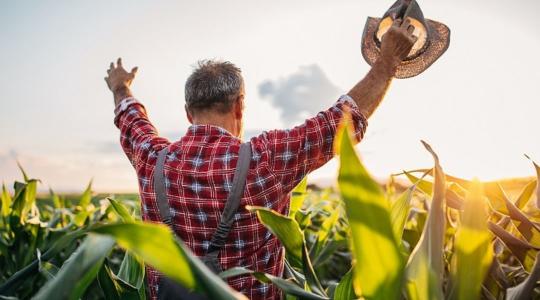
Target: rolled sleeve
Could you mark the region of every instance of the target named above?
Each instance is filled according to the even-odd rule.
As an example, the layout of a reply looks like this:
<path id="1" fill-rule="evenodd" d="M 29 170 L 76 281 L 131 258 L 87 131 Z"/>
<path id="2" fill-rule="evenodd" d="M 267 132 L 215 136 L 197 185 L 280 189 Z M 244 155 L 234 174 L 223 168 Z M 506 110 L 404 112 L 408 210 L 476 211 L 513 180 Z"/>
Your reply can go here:
<path id="1" fill-rule="evenodd" d="M 148 118 L 145 107 L 139 102 L 133 98 L 128 98 L 121 101 L 115 110 L 114 124 L 120 129 L 120 142 L 123 149 L 133 166 L 141 165 L 154 153 L 165 145 L 169 144 L 168 140 L 158 136 L 158 132 Z"/>
<path id="2" fill-rule="evenodd" d="M 270 165 L 274 173 L 282 183 L 287 191 L 291 190 L 310 172 L 320 167 L 333 158 L 334 154 L 333 148 L 335 136 L 339 125 L 347 112 L 350 114 L 354 127 L 354 133 L 358 141 L 362 140 L 368 124 L 366 117 L 361 113 L 356 104 L 349 96 L 344 95 L 332 106 L 328 109 L 319 113 L 314 117 L 306 120 L 304 123 L 289 130 L 275 130 L 266 132 L 255 138 L 255 143 L 264 143 L 270 154 Z"/>

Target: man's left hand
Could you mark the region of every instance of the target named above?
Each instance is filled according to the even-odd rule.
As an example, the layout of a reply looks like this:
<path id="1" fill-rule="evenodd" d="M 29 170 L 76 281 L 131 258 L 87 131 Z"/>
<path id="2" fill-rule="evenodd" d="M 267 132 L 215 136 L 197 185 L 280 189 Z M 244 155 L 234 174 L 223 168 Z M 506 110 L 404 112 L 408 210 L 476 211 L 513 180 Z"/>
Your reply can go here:
<path id="1" fill-rule="evenodd" d="M 123 67 L 121 58 L 118 58 L 116 66 L 111 61 L 110 67 L 107 71 L 108 75 L 105 80 L 109 88 L 114 94 L 115 101 L 116 105 L 122 98 L 131 96 L 129 89 L 132 82 L 135 77 L 138 67 L 132 68 L 131 72 L 127 72 Z"/>

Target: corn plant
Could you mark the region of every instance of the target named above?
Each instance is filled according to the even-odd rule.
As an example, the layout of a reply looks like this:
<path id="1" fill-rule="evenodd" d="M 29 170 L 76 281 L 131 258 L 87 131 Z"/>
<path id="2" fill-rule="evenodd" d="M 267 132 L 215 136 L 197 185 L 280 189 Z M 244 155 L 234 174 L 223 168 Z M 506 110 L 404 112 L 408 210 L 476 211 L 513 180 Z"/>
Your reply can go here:
<path id="1" fill-rule="evenodd" d="M 440 165 L 438 156 L 428 144 L 423 142 L 424 146 L 433 157 L 435 164 L 433 168 L 402 172 L 413 184 L 396 196 L 394 186 L 385 191 L 369 174 L 356 155 L 350 135 L 341 133 L 337 143 L 341 164 L 338 182 L 347 220 L 339 222 L 341 206 L 328 201 L 318 202 L 318 213 L 310 206 L 299 204 L 306 198 L 305 181 L 293 193 L 291 213 L 286 217 L 261 206 L 248 208 L 280 239 L 286 250 L 286 267 L 288 278 L 284 279 L 238 267 L 220 275 L 225 278 L 242 274 L 251 274 L 263 282 L 273 282 L 291 298 L 310 299 L 477 299 L 528 299 L 540 297 L 537 282 L 540 277 L 540 263 L 537 259 L 540 248 L 540 224 L 536 222 L 537 208 L 529 203 L 536 188 L 538 194 L 537 180 L 530 180 L 516 197 L 515 201 L 511 201 L 499 183 L 470 181 L 446 175 Z M 321 281 L 312 263 L 325 245 L 318 242 L 330 236 L 339 241 L 342 224 L 347 224 L 344 240 L 348 242 L 352 258 L 352 268 L 336 281 Z M 320 216 L 322 211 L 324 216 L 321 220 L 311 215 Z M 540 173 L 540 168 L 535 164 L 536 171 Z"/>
<path id="2" fill-rule="evenodd" d="M 538 179 L 531 179 L 514 192 L 503 181 L 486 182 L 472 181 L 445 174 L 437 155 L 427 143 L 422 144 L 435 160 L 432 168 L 404 171 L 391 177 L 385 188 L 372 178 L 356 154 L 348 126 L 343 125 L 336 139 L 336 148 L 340 162 L 338 182 L 339 192 L 333 189 L 317 190 L 309 188 L 305 179 L 293 192 L 289 212 L 286 216 L 264 207 L 248 207 L 283 244 L 286 256 L 284 277 L 279 277 L 245 268 L 233 268 L 214 276 L 166 226 L 141 222 L 137 202 L 93 198 L 91 183 L 79 197 L 69 198 L 52 193 L 43 199 L 35 196 L 39 180 L 29 178 L 23 170 L 23 182 L 15 182 L 12 195 L 4 185 L 0 197 L 0 299 L 146 299 L 145 265 L 149 265 L 193 291 L 206 294 L 213 299 L 246 299 L 242 295 L 228 287 L 224 279 L 242 275 L 252 276 L 265 283 L 272 283 L 282 290 L 288 299 L 539 299 L 540 259 L 540 220 Z M 540 168 L 534 161 L 533 165 L 540 178 Z M 403 187 L 402 177 L 411 184 Z"/>

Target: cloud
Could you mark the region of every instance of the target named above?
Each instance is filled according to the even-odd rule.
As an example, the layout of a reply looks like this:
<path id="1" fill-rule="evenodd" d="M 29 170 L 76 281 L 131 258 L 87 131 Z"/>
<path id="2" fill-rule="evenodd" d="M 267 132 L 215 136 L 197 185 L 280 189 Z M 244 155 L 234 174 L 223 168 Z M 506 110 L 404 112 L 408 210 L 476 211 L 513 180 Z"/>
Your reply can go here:
<path id="1" fill-rule="evenodd" d="M 313 65 L 300 67 L 298 71 L 284 78 L 275 81 L 269 80 L 265 81 L 259 85 L 259 93 L 261 97 L 268 99 L 281 111 L 281 117 L 284 122 L 289 125 L 315 114 L 329 105 L 338 94 L 340 89 L 333 84 L 318 65 L 314 64 Z"/>

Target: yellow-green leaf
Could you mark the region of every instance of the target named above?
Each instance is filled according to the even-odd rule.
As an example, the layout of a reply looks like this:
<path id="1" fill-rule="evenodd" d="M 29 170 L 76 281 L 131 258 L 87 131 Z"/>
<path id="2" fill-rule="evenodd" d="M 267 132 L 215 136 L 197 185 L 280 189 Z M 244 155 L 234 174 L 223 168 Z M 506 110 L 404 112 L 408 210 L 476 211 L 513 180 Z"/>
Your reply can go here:
<path id="1" fill-rule="evenodd" d="M 264 207 L 246 206 L 246 209 L 250 211 L 256 212 L 260 222 L 266 226 L 281 242 L 290 256 L 295 260 L 294 264 L 299 267 L 302 263 L 302 249 L 304 246 L 304 239 L 303 234 L 297 222 L 291 218 L 280 214 L 275 211 Z"/>
<path id="2" fill-rule="evenodd" d="M 388 300 L 400 298 L 404 263 L 392 228 L 389 207 L 389 203 L 379 185 L 369 174 L 361 163 L 354 150 L 348 127 L 341 127 L 345 131 L 341 134 L 340 151 L 339 187 L 345 204 L 352 235 L 352 252 L 354 259 L 354 269 L 353 284 L 356 295 L 369 299 L 384 299 Z"/>
<path id="3" fill-rule="evenodd" d="M 289 217 L 294 218 L 294 217 L 296 213 L 302 206 L 304 201 L 307 194 L 307 176 L 305 176 L 301 182 L 293 189 L 291 198 L 290 203 L 289 213 Z"/>
<path id="4" fill-rule="evenodd" d="M 453 281 L 455 285 L 452 298 L 461 300 L 474 299 L 480 298 L 480 294 L 482 283 L 491 264 L 493 259 L 493 249 L 491 245 L 492 236 L 487 229 L 488 216 L 484 193 L 480 182 L 474 180 L 467 196 L 461 224 L 456 235 L 454 261 L 452 268 Z"/>

